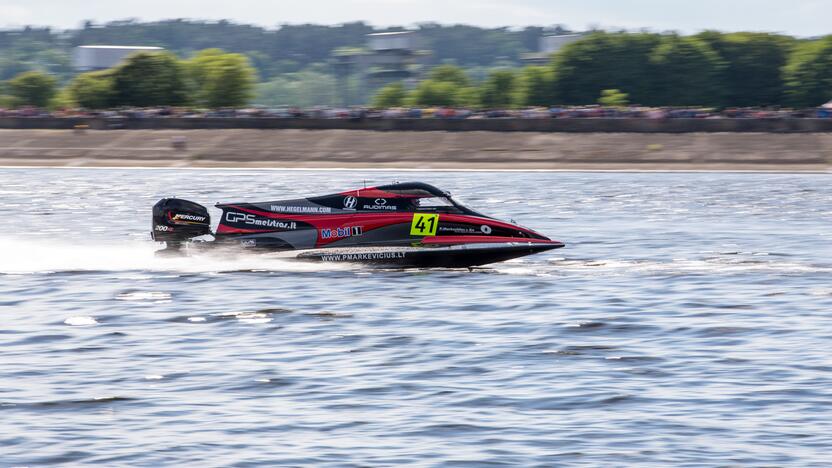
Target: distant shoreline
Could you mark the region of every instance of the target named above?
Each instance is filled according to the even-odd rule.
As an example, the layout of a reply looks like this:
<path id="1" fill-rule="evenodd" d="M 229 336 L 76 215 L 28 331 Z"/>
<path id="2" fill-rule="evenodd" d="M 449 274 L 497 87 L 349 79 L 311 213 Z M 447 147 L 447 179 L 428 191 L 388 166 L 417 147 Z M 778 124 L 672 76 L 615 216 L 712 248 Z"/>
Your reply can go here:
<path id="1" fill-rule="evenodd" d="M 261 162 L 246 163 L 245 165 L 219 165 L 203 164 L 197 165 L 167 164 L 161 161 L 154 164 L 132 165 L 124 161 L 72 161 L 67 164 L 26 160 L 12 160 L 0 158 L 0 170 L 21 169 L 111 169 L 134 170 L 178 169 L 243 171 L 254 169 L 280 171 L 328 171 L 335 172 L 356 171 L 379 172 L 469 172 L 544 173 L 568 173 L 585 172 L 608 173 L 731 173 L 832 174 L 832 166 L 759 164 L 749 165 L 664 165 L 660 164 L 638 165 L 617 165 L 603 164 L 571 165 L 567 168 L 507 168 L 502 165 L 490 165 L 477 168 L 469 168 L 454 164 L 428 167 L 374 166 L 360 165 L 342 167 L 304 163 L 296 165 L 267 165 Z"/>
<path id="2" fill-rule="evenodd" d="M 496 132 L 415 132 L 344 130 L 120 130 L 76 132 L 68 130 L 0 130 L 0 167 L 58 167 L 235 168 L 377 170 L 590 171 L 656 171 L 807 172 L 826 173 L 832 170 L 832 133 L 790 134 L 764 133 L 697 133 L 691 134 Z"/>
<path id="3" fill-rule="evenodd" d="M 0 165 L 0 170 L 43 169 L 64 169 L 69 170 L 78 169 L 101 170 L 152 170 L 169 169 L 235 171 L 245 171 L 255 169 L 269 171 L 353 172 L 357 171 L 368 172 L 410 172 L 473 173 L 598 173 L 669 174 L 696 174 L 717 173 L 750 174 L 760 173 L 769 174 L 802 174 L 823 175 L 832 174 L 832 168 L 811 170 L 802 167 L 791 169 L 748 168 L 704 169 L 600 169 L 595 168 L 577 169 L 485 169 L 439 168 L 414 169 L 402 168 L 376 168 L 312 167 L 262 167 L 258 166 L 240 167 L 226 167 L 222 166 L 210 167 L 184 166 L 132 166 L 98 165 L 57 166 L 51 165 L 34 166 L 28 165 Z"/>
<path id="4" fill-rule="evenodd" d="M 370 119 L 243 117 L 201 117 L 197 118 L 177 117 L 147 117 L 143 118 L 105 117 L 0 117 L 0 129 L 13 130 L 71 130 L 79 125 L 94 130 L 165 130 L 188 131 L 211 130 L 297 130 L 320 131 L 337 130 L 399 132 L 482 132 L 509 133 L 624 133 L 647 134 L 725 133 L 772 133 L 783 134 L 832 133 L 832 118 L 654 118 L 632 117 L 590 118 L 392 118 Z"/>

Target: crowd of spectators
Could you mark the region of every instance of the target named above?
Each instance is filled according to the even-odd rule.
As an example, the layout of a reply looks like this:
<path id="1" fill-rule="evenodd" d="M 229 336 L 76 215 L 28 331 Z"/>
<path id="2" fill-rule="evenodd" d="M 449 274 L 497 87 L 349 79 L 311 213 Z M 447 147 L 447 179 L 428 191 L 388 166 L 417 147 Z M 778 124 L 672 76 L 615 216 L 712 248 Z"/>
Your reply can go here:
<path id="1" fill-rule="evenodd" d="M 14 109 L 0 109 L 0 117 L 14 117 L 37 118 L 41 117 L 68 118 L 78 117 L 121 118 L 139 119 L 144 118 L 274 118 L 297 119 L 351 119 L 355 120 L 372 119 L 486 119 L 507 118 L 526 119 L 637 118 L 660 119 L 686 118 L 691 119 L 784 119 L 807 118 L 832 118 L 832 102 L 817 108 L 799 110 L 778 108 L 736 108 L 718 109 L 694 108 L 604 107 L 595 105 L 581 106 L 557 106 L 549 108 L 505 109 L 474 109 L 445 107 L 376 109 L 361 107 L 342 108 L 318 107 L 305 109 L 288 107 L 275 108 L 255 107 L 244 109 L 228 109 L 202 110 L 169 107 L 116 109 L 101 111 L 91 111 L 80 109 L 66 109 L 50 111 L 29 107 Z"/>

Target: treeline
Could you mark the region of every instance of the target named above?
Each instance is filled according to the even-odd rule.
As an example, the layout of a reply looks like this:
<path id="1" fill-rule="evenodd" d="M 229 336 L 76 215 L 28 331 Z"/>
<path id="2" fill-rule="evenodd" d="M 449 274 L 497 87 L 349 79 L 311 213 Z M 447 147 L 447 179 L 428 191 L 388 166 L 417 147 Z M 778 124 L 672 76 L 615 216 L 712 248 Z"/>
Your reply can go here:
<path id="1" fill-rule="evenodd" d="M 311 65 L 328 61 L 333 50 L 343 47 L 364 47 L 367 34 L 402 29 L 397 27 L 378 29 L 359 21 L 335 26 L 317 25 L 285 25 L 272 29 L 226 21 L 212 22 L 177 20 L 155 22 L 115 21 L 100 26 L 87 21 L 80 30 L 54 31 L 48 28 L 34 28 L 0 31 L 0 80 L 6 80 L 23 72 L 33 70 L 46 71 L 66 78 L 71 72 L 71 48 L 81 45 L 132 45 L 159 46 L 186 58 L 206 48 L 217 48 L 248 56 L 263 79 L 300 71 Z M 462 25 L 443 25 L 429 23 L 418 26 L 424 48 L 433 52 L 429 60 L 432 65 L 451 61 L 462 66 L 489 66 L 500 60 L 517 63 L 523 53 L 536 51 L 541 37 L 548 32 L 566 32 L 563 28 L 528 27 L 521 30 L 505 28 L 484 28 Z"/>
<path id="2" fill-rule="evenodd" d="M 455 26 L 422 25 L 440 45 L 459 37 L 453 48 L 433 50 L 435 59 L 455 63 L 435 66 L 413 90 L 397 83 L 381 90 L 372 101 L 377 107 L 416 106 L 456 106 L 492 108 L 591 104 L 665 106 L 740 107 L 783 106 L 802 108 L 818 106 L 832 99 L 832 36 L 808 41 L 778 34 L 705 32 L 691 36 L 652 33 L 594 32 L 561 50 L 546 65 L 520 68 L 519 63 L 501 59 L 501 53 L 525 51 L 543 32 L 542 28 L 514 31 Z M 132 106 L 183 105 L 203 107 L 240 107 L 252 102 L 257 81 L 258 103 L 272 105 L 336 105 L 342 101 L 330 68 L 324 61 L 334 49 L 365 40 L 363 35 L 374 30 L 361 23 L 339 26 L 286 26 L 274 31 L 228 23 L 199 23 L 172 21 L 151 24 L 124 22 L 100 28 L 89 25 L 77 34 L 87 34 L 76 43 L 107 42 L 159 45 L 181 51 L 135 55 L 115 69 L 77 76 L 58 73 L 66 64 L 40 51 L 35 44 L 54 45 L 64 41 L 48 30 L 27 30 L 16 36 L 0 32 L 0 47 L 16 47 L 20 56 L 39 62 L 15 69 L 14 78 L 0 84 L 0 107 L 27 105 L 59 107 L 78 106 L 93 108 Z M 254 37 L 258 34 L 278 34 L 289 53 L 258 44 Z M 201 44 L 232 44 L 228 50 L 177 49 L 170 44 L 195 46 Z M 258 47 L 280 57 L 295 57 L 293 64 L 267 56 L 259 58 L 251 49 Z M 182 33 L 228 28 L 210 38 Z M 353 94 L 362 85 L 356 75 L 347 84 Z M 148 31 L 168 42 L 142 41 Z M 262 70 L 285 70 L 269 79 Z M 120 39 L 105 35 L 130 32 Z M 27 36 L 32 42 L 19 42 Z M 452 59 L 456 53 L 464 60 Z M 238 52 L 248 46 L 249 52 Z"/>
<path id="3" fill-rule="evenodd" d="M 113 69 L 80 74 L 61 89 L 55 77 L 42 72 L 34 71 L 25 72 L 6 82 L 0 89 L 0 107 L 32 106 L 41 108 L 52 107 L 80 107 L 88 109 L 102 109 L 124 107 L 189 106 L 208 108 L 243 107 L 251 101 L 257 80 L 256 71 L 244 55 L 224 52 L 218 49 L 205 49 L 185 61 L 168 52 L 136 53 Z"/>
<path id="4" fill-rule="evenodd" d="M 457 106 L 497 108 L 536 106 L 601 104 L 620 105 L 734 107 L 773 106 L 811 107 L 818 106 L 832 99 L 832 36 L 812 41 L 802 41 L 787 36 L 759 33 L 730 33 L 706 32 L 693 36 L 668 34 L 595 32 L 565 48 L 553 57 L 549 65 L 494 71 L 484 82 L 474 83 L 460 68 L 445 66 L 437 68 L 413 90 L 409 91 L 400 85 L 392 85 L 380 90 L 373 103 L 381 107 L 409 105 L 426 106 Z"/>

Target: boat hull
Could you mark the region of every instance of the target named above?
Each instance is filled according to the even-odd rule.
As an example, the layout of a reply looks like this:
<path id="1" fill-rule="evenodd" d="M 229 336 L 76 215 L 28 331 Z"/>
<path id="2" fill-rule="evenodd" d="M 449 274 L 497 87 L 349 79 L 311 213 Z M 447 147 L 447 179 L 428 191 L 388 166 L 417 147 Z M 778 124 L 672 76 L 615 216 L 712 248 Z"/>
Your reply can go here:
<path id="1" fill-rule="evenodd" d="M 460 204 L 447 192 L 426 184 L 415 182 L 360 189 L 317 197 L 269 202 L 216 204 L 222 213 L 215 231 L 207 208 L 191 201 L 173 198 L 162 199 L 153 208 L 153 239 L 166 244 L 164 255 L 175 255 L 183 250 L 196 251 L 209 248 L 215 252 L 246 250 L 251 252 L 274 253 L 281 258 L 330 263 L 359 263 L 385 267 L 454 268 L 486 265 L 564 247 L 563 243 L 551 239 L 523 226 L 489 217 Z M 208 235 L 214 236 L 209 243 L 198 239 Z"/>
<path id="2" fill-rule="evenodd" d="M 327 249 L 304 251 L 298 253 L 294 258 L 301 261 L 328 263 L 351 263 L 369 265 L 384 268 L 467 268 L 497 263 L 563 247 L 564 244 L 555 242 L 546 243 L 513 242 L 501 244 L 471 244 L 435 247 L 394 247 Z"/>

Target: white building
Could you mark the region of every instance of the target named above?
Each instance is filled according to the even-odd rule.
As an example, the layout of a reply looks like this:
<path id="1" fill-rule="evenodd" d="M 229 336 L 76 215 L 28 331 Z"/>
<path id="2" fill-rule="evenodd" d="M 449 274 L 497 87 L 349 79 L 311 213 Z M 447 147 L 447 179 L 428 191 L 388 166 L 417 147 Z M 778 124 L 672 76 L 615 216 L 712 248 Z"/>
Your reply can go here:
<path id="1" fill-rule="evenodd" d="M 398 32 L 378 33 L 367 35 L 368 46 L 373 52 L 396 51 L 414 51 L 419 49 L 418 36 L 415 31 L 402 31 Z"/>
<path id="2" fill-rule="evenodd" d="M 73 65 L 76 70 L 84 72 L 108 69 L 117 65 L 129 56 L 138 52 L 158 52 L 165 49 L 158 47 L 91 45 L 76 47 L 73 53 Z"/>
<path id="3" fill-rule="evenodd" d="M 578 41 L 585 36 L 582 34 L 568 34 L 566 35 L 561 35 L 545 36 L 540 39 L 540 53 L 547 55 L 551 55 L 558 52 L 564 47 L 569 44 Z"/>

